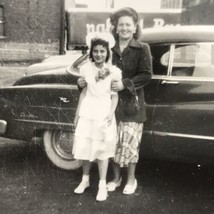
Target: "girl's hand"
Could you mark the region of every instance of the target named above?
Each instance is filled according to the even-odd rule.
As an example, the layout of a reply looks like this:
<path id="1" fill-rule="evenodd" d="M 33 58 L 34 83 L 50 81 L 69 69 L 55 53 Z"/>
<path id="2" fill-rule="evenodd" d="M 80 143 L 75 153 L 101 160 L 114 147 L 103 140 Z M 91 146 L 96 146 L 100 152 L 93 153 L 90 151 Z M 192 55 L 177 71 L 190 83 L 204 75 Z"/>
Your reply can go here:
<path id="1" fill-rule="evenodd" d="M 124 85 L 122 81 L 120 80 L 115 81 L 117 80 L 113 80 L 111 84 L 111 87 L 112 91 L 116 92 L 120 91 L 124 89 Z"/>
<path id="2" fill-rule="evenodd" d="M 83 88 L 87 86 L 87 83 L 84 77 L 80 77 L 77 81 L 78 86 L 81 88 Z"/>
<path id="3" fill-rule="evenodd" d="M 105 120 L 107 124 L 107 126 L 110 126 L 112 122 L 113 118 L 113 114 L 109 114 L 107 118 Z"/>

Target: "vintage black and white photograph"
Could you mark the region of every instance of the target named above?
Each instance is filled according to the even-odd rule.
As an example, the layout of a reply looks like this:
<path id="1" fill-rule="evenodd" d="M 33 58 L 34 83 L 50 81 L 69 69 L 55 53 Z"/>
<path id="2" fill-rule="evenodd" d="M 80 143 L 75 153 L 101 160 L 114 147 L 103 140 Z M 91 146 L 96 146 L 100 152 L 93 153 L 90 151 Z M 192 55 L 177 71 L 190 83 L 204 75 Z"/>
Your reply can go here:
<path id="1" fill-rule="evenodd" d="M 214 0 L 0 0 L 0 214 L 132 214 L 214 214 L 214 25 Z"/>

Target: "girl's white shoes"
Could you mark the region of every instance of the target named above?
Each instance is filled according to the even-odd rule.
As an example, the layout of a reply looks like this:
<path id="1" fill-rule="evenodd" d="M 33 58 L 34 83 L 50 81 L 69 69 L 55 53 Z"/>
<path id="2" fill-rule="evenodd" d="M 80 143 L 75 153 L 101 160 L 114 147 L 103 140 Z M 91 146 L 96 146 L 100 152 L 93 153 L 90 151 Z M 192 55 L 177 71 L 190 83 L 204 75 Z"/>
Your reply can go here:
<path id="1" fill-rule="evenodd" d="M 116 188 L 120 186 L 122 181 L 122 177 L 120 177 L 119 181 L 117 183 L 113 182 L 108 182 L 107 186 L 107 190 L 110 192 L 116 191 L 115 190 Z"/>
<path id="2" fill-rule="evenodd" d="M 78 186 L 74 191 L 74 193 L 79 194 L 83 194 L 86 188 L 88 188 L 90 185 L 89 181 L 81 181 L 81 182 Z"/>
<path id="3" fill-rule="evenodd" d="M 108 195 L 108 191 L 115 191 L 115 189 L 121 185 L 122 179 L 121 177 L 120 179 L 117 183 L 111 182 L 110 182 L 106 185 L 99 185 L 98 194 L 97 192 L 96 200 L 99 201 L 105 201 L 107 199 Z M 74 191 L 74 193 L 79 194 L 83 194 L 86 188 L 88 188 L 90 185 L 89 181 L 81 181 L 81 182 L 78 186 Z M 123 191 L 123 194 L 132 194 L 136 191 L 137 187 L 137 181 L 136 178 L 133 185 L 126 185 Z"/>
<path id="4" fill-rule="evenodd" d="M 99 187 L 99 188 L 96 198 L 97 201 L 105 201 L 106 200 L 108 196 L 108 192 L 106 187 Z"/>
<path id="5" fill-rule="evenodd" d="M 97 201 L 105 201 L 107 199 L 108 195 L 107 186 L 106 188 L 106 183 L 102 184 L 104 183 L 100 184 L 99 183 L 99 187 L 98 192 L 96 198 Z M 88 188 L 90 185 L 89 181 L 86 181 L 82 180 L 80 184 L 78 186 L 74 191 L 74 193 L 79 194 L 83 194 L 86 188 Z"/>
<path id="6" fill-rule="evenodd" d="M 126 185 L 123 191 L 123 194 L 133 194 L 137 188 L 137 181 L 136 178 L 133 185 Z"/>

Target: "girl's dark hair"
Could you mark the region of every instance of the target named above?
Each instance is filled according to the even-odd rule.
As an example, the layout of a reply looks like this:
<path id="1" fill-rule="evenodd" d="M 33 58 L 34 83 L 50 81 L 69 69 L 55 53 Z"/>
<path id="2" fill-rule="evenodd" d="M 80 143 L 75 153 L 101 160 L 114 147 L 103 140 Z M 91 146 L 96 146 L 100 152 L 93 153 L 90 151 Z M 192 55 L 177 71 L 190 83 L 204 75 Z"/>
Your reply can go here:
<path id="1" fill-rule="evenodd" d="M 93 63 L 94 61 L 93 55 L 92 53 L 95 46 L 100 45 L 104 47 L 105 49 L 106 47 L 107 52 L 107 56 L 105 62 L 109 62 L 108 61 L 110 57 L 110 54 L 109 43 L 106 41 L 102 39 L 98 38 L 95 38 L 91 40 L 91 45 L 89 53 L 89 60 L 90 58 Z"/>
<path id="2" fill-rule="evenodd" d="M 126 8 L 119 9 L 119 10 L 115 12 L 110 15 L 110 20 L 112 27 L 113 25 L 112 31 L 113 37 L 114 35 L 115 40 L 118 40 L 117 27 L 118 21 L 120 17 L 122 17 L 127 16 L 132 17 L 133 20 L 136 25 L 136 31 L 133 35 L 134 38 L 137 39 L 141 36 L 141 31 L 140 27 L 138 23 L 138 14 L 134 9 L 129 7 L 124 7 Z"/>

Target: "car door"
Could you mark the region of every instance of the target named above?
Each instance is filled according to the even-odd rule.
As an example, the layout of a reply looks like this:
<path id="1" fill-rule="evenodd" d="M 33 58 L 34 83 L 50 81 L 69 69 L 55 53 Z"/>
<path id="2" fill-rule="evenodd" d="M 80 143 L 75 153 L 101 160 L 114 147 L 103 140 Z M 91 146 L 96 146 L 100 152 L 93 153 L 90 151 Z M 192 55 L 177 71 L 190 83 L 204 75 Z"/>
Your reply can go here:
<path id="1" fill-rule="evenodd" d="M 170 50 L 160 59 L 163 64 L 167 62 L 168 64 L 168 70 L 167 75 L 157 75 L 153 78 L 161 80 L 160 81 L 157 92 L 156 106 L 154 111 L 153 142 L 153 148 L 157 155 L 169 158 L 186 160 L 191 159 L 202 161 L 206 158 L 212 158 L 214 153 L 214 133 L 213 129 L 214 125 L 214 43 L 192 43 L 190 44 L 184 43 L 182 44 L 172 44 Z"/>

